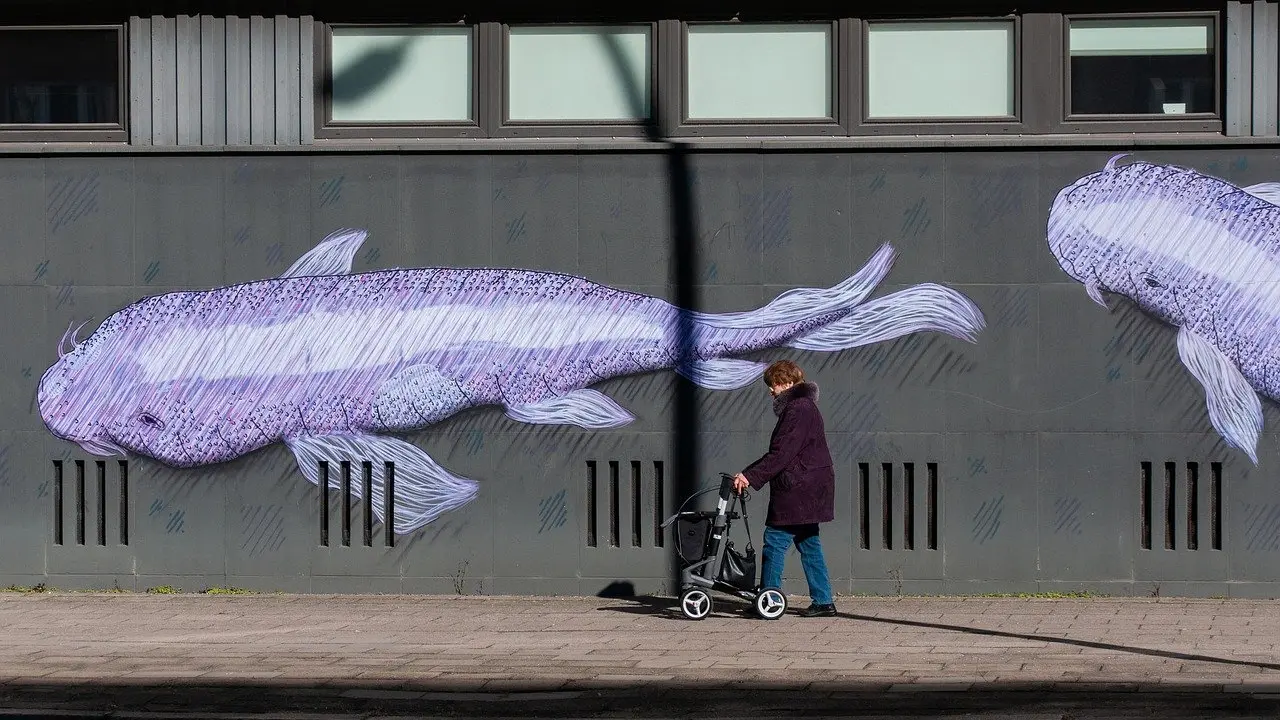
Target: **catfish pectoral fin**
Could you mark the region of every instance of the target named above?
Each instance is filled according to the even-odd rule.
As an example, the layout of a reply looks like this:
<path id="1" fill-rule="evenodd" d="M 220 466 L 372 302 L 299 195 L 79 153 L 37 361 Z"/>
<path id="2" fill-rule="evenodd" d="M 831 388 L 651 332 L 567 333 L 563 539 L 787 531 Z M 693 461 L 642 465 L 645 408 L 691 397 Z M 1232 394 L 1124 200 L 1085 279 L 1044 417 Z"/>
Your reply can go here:
<path id="1" fill-rule="evenodd" d="M 326 436 L 297 436 L 284 440 L 294 455 L 303 474 L 314 484 L 321 485 L 321 462 L 328 462 L 328 486 L 341 487 L 341 461 L 349 461 L 352 473 L 351 488 L 356 497 L 363 496 L 363 461 L 371 462 L 371 501 L 374 512 L 381 522 L 386 522 L 387 462 L 392 463 L 391 511 L 394 530 L 397 534 L 409 533 L 433 521 L 441 514 L 459 508 L 475 498 L 479 485 L 473 480 L 450 473 L 419 448 L 398 439 L 374 435 L 330 435 Z"/>
<path id="2" fill-rule="evenodd" d="M 1261 404 L 1257 394 L 1234 364 L 1213 343 L 1182 326 L 1178 334 L 1178 350 L 1182 362 L 1203 386 L 1206 393 L 1206 403 L 1212 424 L 1229 444 L 1245 452 L 1257 466 L 1256 446 L 1263 424 Z"/>

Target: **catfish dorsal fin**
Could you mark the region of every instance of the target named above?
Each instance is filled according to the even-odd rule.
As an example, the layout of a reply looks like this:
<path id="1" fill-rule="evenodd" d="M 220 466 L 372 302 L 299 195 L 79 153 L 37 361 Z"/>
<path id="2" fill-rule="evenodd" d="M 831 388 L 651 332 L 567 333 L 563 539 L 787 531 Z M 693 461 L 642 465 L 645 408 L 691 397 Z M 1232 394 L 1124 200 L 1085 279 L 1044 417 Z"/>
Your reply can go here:
<path id="1" fill-rule="evenodd" d="M 367 237 L 369 232 L 359 229 L 341 229 L 330 234 L 315 247 L 303 255 L 287 270 L 278 277 L 299 277 L 350 274 L 354 256 Z"/>
<path id="2" fill-rule="evenodd" d="M 1280 183 L 1270 182 L 1264 182 L 1241 188 L 1247 193 L 1272 204 L 1276 205 L 1280 205 Z"/>

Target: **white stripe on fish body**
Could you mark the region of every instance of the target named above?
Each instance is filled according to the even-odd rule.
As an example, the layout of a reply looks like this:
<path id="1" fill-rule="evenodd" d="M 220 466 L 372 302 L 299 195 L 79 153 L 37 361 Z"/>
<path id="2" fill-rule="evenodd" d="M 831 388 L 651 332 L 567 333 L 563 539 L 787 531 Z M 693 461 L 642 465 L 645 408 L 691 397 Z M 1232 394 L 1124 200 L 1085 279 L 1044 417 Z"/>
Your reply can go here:
<path id="1" fill-rule="evenodd" d="M 1280 260 L 1266 250 L 1257 231 L 1243 235 L 1232 231 L 1223 214 L 1207 208 L 1198 216 L 1194 205 L 1165 198 L 1142 200 L 1130 199 L 1097 204 L 1075 212 L 1075 220 L 1086 230 L 1139 254 L 1151 258 L 1155 267 L 1181 266 L 1195 272 L 1207 274 L 1213 280 L 1245 291 L 1262 303 L 1280 305 Z"/>
<path id="2" fill-rule="evenodd" d="M 153 383 L 194 379 L 211 380 L 260 375 L 276 376 L 338 372 L 350 372 L 397 365 L 423 354 L 488 345 L 499 351 L 550 351 L 577 345 L 607 342 L 618 344 L 669 342 L 671 333 L 654 313 L 629 312 L 585 315 L 575 303 L 550 302 L 482 308 L 454 305 L 429 306 L 405 310 L 393 307 L 353 308 L 345 312 L 313 312 L 284 321 L 265 323 L 244 322 L 223 326 L 196 326 L 185 323 L 173 324 L 147 339 L 137 359 L 144 369 L 144 380 Z"/>

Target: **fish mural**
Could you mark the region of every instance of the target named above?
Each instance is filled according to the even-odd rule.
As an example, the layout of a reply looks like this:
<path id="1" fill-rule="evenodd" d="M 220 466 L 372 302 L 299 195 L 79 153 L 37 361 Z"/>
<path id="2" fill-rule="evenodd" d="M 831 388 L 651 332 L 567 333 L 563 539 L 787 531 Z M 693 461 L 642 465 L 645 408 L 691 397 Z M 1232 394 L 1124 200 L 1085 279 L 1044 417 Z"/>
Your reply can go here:
<path id="1" fill-rule="evenodd" d="M 1280 183 L 1265 183 L 1241 187 L 1187 168 L 1139 161 L 1121 163 L 1122 155 L 1113 156 L 1101 171 L 1084 176 L 1057 194 L 1048 218 L 1048 246 L 1064 271 L 1082 285 L 1092 300 L 1107 308 L 1106 293 L 1123 295 L 1149 314 L 1178 328 L 1177 346 L 1181 361 L 1203 387 L 1210 422 L 1227 443 L 1258 463 L 1256 447 L 1263 423 L 1260 395 L 1280 400 Z"/>
<path id="2" fill-rule="evenodd" d="M 48 430 L 96 455 L 144 456 L 179 469 L 225 462 L 278 442 L 290 448 L 305 479 L 320 484 L 320 463 L 373 461 L 372 503 L 380 521 L 408 534 L 476 497 L 479 483 L 446 470 L 420 449 L 394 435 L 430 427 L 468 408 L 499 405 L 514 421 L 598 429 L 621 427 L 635 419 L 627 409 L 590 386 L 610 378 L 671 369 L 705 389 L 739 389 L 760 377 L 767 364 L 735 356 L 780 346 L 828 353 L 931 330 L 973 342 L 984 326 L 983 314 L 964 294 L 938 284 L 920 284 L 867 301 L 890 270 L 897 254 L 882 245 L 859 271 L 832 288 L 794 288 L 755 310 L 713 314 L 680 309 L 658 298 L 624 291 L 565 274 L 513 269 L 414 268 L 352 273 L 352 260 L 368 233 L 344 228 L 328 236 L 278 277 L 200 291 L 175 292 L 146 297 L 114 313 L 83 341 L 70 329 L 59 344 L 59 359 L 43 374 L 36 397 Z M 383 518 L 384 461 L 394 461 L 393 518 Z"/>

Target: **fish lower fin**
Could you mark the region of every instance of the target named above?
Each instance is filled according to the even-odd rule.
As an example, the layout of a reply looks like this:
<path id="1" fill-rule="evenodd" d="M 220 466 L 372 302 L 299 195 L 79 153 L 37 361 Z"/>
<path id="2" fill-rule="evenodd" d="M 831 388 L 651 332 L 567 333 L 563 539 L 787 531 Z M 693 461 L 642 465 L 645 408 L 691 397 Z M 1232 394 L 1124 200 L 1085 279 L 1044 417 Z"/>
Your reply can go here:
<path id="1" fill-rule="evenodd" d="M 830 352 L 867 345 L 924 331 L 937 331 L 971 342 L 976 342 L 976 335 L 986 326 L 983 314 L 971 300 L 956 290 L 926 282 L 871 301 L 857 308 L 844 318 L 794 339 L 787 345 L 792 348 Z"/>
<path id="2" fill-rule="evenodd" d="M 332 275 L 344 275 L 351 273 L 353 257 L 368 236 L 368 231 L 357 229 L 341 229 L 330 234 L 315 247 L 303 255 L 280 276 L 281 278 Z"/>
<path id="3" fill-rule="evenodd" d="M 579 389 L 532 404 L 520 406 L 506 406 L 506 415 L 512 419 L 530 424 L 568 424 L 590 429 L 600 429 L 618 427 L 628 424 L 635 419 L 632 414 L 606 395 L 592 389 Z"/>
<path id="4" fill-rule="evenodd" d="M 796 288 L 783 293 L 766 305 L 753 311 L 722 313 L 688 312 L 693 321 L 707 327 L 721 329 L 756 329 L 793 323 L 828 313 L 853 308 L 867 298 L 890 271 L 896 258 L 896 252 L 889 244 L 880 247 L 857 273 L 831 288 Z"/>
<path id="5" fill-rule="evenodd" d="M 1202 385 L 1206 393 L 1206 401 L 1211 423 L 1229 444 L 1245 452 L 1257 466 L 1256 446 L 1263 424 L 1261 404 L 1257 394 L 1234 364 L 1212 343 L 1185 327 L 1180 327 L 1177 339 L 1179 355 L 1183 363 Z"/>
<path id="6" fill-rule="evenodd" d="M 351 490 L 358 497 L 363 495 L 363 461 L 372 463 L 371 503 L 378 521 L 386 523 L 386 462 L 393 462 L 392 503 L 393 527 L 396 534 L 409 533 L 435 520 L 439 515 L 463 506 L 476 496 L 479 487 L 475 481 L 452 474 L 439 465 L 426 453 L 415 446 L 395 438 L 373 435 L 329 435 L 286 438 L 285 442 L 293 453 L 304 476 L 318 487 L 321 483 L 320 462 L 328 461 L 328 483 L 330 487 L 341 484 L 341 462 L 348 461 L 352 469 Z"/>
<path id="7" fill-rule="evenodd" d="M 751 383 L 761 376 L 767 367 L 767 363 L 738 359 L 723 358 L 689 362 L 676 367 L 676 371 L 700 387 L 715 390 L 731 390 L 743 387 Z"/>

